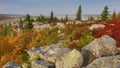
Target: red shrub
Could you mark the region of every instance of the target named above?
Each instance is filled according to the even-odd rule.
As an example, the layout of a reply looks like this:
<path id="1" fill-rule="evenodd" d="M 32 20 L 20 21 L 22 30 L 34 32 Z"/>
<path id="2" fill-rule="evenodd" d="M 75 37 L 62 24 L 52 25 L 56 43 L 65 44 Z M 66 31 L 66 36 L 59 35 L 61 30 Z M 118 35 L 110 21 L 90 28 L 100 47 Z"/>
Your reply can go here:
<path id="1" fill-rule="evenodd" d="M 96 35 L 94 36 L 97 38 L 102 36 L 103 35 L 108 35 L 114 38 L 117 42 L 117 46 L 120 47 L 120 19 L 112 19 L 114 20 L 106 21 L 106 24 L 104 25 L 106 25 L 104 29 L 98 31 Z"/>

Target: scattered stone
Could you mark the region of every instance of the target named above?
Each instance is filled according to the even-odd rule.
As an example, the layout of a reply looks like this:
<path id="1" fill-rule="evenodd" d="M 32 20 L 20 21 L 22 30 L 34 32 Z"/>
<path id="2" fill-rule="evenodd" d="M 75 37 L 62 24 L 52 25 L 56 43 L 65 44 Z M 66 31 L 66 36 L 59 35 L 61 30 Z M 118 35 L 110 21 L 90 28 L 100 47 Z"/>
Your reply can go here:
<path id="1" fill-rule="evenodd" d="M 31 64 L 31 67 L 34 68 L 55 68 L 54 64 L 41 60 L 33 60 Z"/>

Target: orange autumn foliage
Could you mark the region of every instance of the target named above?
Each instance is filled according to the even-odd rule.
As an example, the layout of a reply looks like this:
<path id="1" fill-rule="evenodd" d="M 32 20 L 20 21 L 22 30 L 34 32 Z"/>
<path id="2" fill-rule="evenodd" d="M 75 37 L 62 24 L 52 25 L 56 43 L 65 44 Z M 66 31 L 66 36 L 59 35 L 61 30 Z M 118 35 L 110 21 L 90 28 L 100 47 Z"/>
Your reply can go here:
<path id="1" fill-rule="evenodd" d="M 57 34 L 53 33 L 52 32 L 54 31 L 50 31 L 46 30 L 42 32 L 38 32 L 30 30 L 31 31 L 27 30 L 22 30 L 24 31 L 21 31 L 17 34 L 15 36 L 9 37 L 11 36 L 6 36 L 6 37 L 1 35 L 0 33 L 0 47 L 4 47 L 0 50 L 0 53 L 4 53 L 2 54 L 0 54 L 0 61 L 1 59 L 0 63 L 0 67 L 1 66 L 8 61 L 14 61 L 19 64 L 20 64 L 26 61 L 26 58 L 27 60 L 29 56 L 28 55 L 26 52 L 26 50 L 27 50 L 32 47 L 35 46 L 39 46 L 44 45 L 50 41 L 51 41 L 49 44 L 53 43 L 51 42 L 55 43 L 51 40 L 54 36 L 55 35 Z M 3 51 L 5 52 L 2 52 Z"/>
<path id="2" fill-rule="evenodd" d="M 2 68 L 2 65 L 11 60 L 12 60 L 13 57 L 9 54 L 6 54 L 2 56 L 0 62 L 0 68 Z"/>

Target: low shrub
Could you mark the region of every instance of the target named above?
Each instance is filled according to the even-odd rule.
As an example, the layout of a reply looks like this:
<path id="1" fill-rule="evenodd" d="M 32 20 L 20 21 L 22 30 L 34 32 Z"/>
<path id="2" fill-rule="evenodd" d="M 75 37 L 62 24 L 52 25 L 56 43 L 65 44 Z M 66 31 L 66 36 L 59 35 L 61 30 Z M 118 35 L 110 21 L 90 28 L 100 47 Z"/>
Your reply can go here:
<path id="1" fill-rule="evenodd" d="M 117 41 L 117 45 L 116 46 L 120 47 L 120 19 L 111 19 L 113 20 L 106 21 L 105 28 L 97 31 L 95 35 L 96 38 L 101 37 L 103 35 L 108 35 L 115 39 Z"/>

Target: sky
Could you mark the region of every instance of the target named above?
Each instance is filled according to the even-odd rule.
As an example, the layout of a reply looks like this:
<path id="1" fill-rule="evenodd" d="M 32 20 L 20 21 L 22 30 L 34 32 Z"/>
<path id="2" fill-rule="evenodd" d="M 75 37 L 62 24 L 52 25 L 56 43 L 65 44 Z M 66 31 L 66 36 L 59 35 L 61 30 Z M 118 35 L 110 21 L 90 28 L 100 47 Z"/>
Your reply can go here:
<path id="1" fill-rule="evenodd" d="M 120 0 L 0 0 L 0 14 L 25 14 L 29 13 L 31 15 L 41 15 L 41 14 L 45 15 L 49 15 L 52 10 L 54 13 L 54 15 L 67 15 L 65 14 L 71 15 L 75 15 L 77 11 L 79 5 L 83 6 L 82 7 L 82 14 L 100 14 L 103 10 L 104 6 L 108 5 L 110 13 L 112 13 L 114 11 L 118 12 L 116 13 L 120 12 L 120 7 L 119 9 L 120 4 Z"/>

